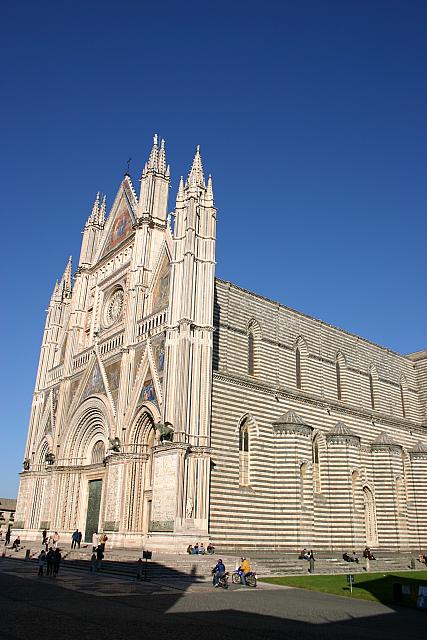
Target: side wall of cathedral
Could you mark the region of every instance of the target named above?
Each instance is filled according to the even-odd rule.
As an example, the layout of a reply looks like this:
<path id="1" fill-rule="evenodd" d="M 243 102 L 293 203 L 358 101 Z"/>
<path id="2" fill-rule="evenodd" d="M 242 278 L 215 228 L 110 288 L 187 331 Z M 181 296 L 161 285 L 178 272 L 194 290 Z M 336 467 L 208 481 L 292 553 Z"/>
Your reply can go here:
<path id="1" fill-rule="evenodd" d="M 425 384 L 426 352 L 403 356 L 223 281 L 216 280 L 212 413 L 212 473 L 210 531 L 214 542 L 245 547 L 262 546 L 296 548 L 310 547 L 350 549 L 366 545 L 399 548 L 424 548 L 427 543 L 427 500 L 423 488 L 427 481 L 427 442 Z"/>

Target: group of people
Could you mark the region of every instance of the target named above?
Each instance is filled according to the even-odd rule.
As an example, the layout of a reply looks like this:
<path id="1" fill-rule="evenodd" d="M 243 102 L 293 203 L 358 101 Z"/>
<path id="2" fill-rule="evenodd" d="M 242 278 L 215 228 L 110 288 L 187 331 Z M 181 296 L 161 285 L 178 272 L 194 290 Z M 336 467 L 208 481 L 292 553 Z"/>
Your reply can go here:
<path id="1" fill-rule="evenodd" d="M 108 536 L 104 533 L 101 533 L 97 539 L 97 534 L 94 534 L 93 539 L 93 546 L 90 567 L 90 572 L 100 571 L 104 557 L 105 547 L 108 540 Z"/>
<path id="2" fill-rule="evenodd" d="M 42 532 L 42 544 L 43 546 L 44 544 L 46 553 L 51 546 L 54 550 L 58 548 L 58 544 L 60 539 L 60 537 L 57 531 L 48 536 L 48 532 L 45 528 Z"/>
<path id="3" fill-rule="evenodd" d="M 187 548 L 187 553 L 191 555 L 204 554 L 206 553 L 210 555 L 214 554 L 215 548 L 211 543 L 208 544 L 206 548 L 205 548 L 203 543 L 196 543 L 194 546 L 190 544 Z"/>
<path id="4" fill-rule="evenodd" d="M 352 554 L 351 554 L 347 552 L 343 553 L 343 560 L 347 562 L 352 562 L 357 564 L 359 563 L 359 559 L 355 551 L 353 550 Z M 372 552 L 370 548 L 371 547 L 366 546 L 363 552 L 363 558 L 367 559 L 368 560 L 376 560 L 376 558 Z"/>
<path id="5" fill-rule="evenodd" d="M 222 559 L 218 559 L 218 561 L 212 571 L 213 577 L 213 586 L 218 588 L 221 577 L 226 573 L 226 569 Z M 240 566 L 235 570 L 239 572 L 240 576 L 241 583 L 243 586 L 247 586 L 246 579 L 247 574 L 251 572 L 250 562 L 244 557 L 241 558 Z"/>
<path id="6" fill-rule="evenodd" d="M 43 577 L 45 566 L 46 568 L 46 575 L 56 577 L 58 574 L 62 557 L 60 550 L 57 546 L 54 550 L 51 546 L 47 552 L 43 548 L 38 557 L 38 576 Z"/>
<path id="7" fill-rule="evenodd" d="M 426 565 L 427 567 L 427 555 L 425 554 L 420 554 L 418 558 L 418 561 Z"/>
<path id="8" fill-rule="evenodd" d="M 82 534 L 77 528 L 73 533 L 71 539 L 71 549 L 75 549 L 77 546 L 80 550 L 80 546 L 82 539 Z"/>

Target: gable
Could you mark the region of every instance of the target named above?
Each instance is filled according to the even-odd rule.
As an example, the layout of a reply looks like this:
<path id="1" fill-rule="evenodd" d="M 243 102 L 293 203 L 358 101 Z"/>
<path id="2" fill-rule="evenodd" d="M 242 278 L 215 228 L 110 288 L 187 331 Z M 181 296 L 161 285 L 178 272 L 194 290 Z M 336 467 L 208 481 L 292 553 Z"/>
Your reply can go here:
<path id="1" fill-rule="evenodd" d="M 98 362 L 97 361 L 94 365 L 85 387 L 79 402 L 83 402 L 87 398 L 92 395 L 97 394 L 102 394 L 106 395 L 106 392 L 100 369 Z"/>
<path id="2" fill-rule="evenodd" d="M 162 261 L 159 271 L 152 288 L 152 314 L 168 306 L 169 302 L 170 269 L 170 263 L 166 254 Z"/>
<path id="3" fill-rule="evenodd" d="M 100 257 L 102 257 L 120 245 L 132 232 L 132 221 L 128 206 L 125 198 L 122 196 L 118 206 L 117 211 L 109 225 L 108 235 Z"/>

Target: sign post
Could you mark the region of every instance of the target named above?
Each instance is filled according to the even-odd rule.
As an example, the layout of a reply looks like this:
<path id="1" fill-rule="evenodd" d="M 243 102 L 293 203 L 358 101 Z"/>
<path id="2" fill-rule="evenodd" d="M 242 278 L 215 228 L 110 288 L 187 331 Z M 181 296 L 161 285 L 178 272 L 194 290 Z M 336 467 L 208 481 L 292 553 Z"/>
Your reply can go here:
<path id="1" fill-rule="evenodd" d="M 350 584 L 350 589 L 351 595 L 353 590 L 354 575 L 352 574 L 347 574 L 347 583 Z"/>

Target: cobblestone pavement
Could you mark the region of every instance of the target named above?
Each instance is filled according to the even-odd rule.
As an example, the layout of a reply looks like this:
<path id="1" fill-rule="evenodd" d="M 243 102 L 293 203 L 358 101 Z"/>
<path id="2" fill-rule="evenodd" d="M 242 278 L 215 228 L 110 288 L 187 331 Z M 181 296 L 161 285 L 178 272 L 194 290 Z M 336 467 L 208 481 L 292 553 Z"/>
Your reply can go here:
<path id="1" fill-rule="evenodd" d="M 38 578 L 36 564 L 2 559 L 0 566 L 0 640 L 24 640 L 41 637 L 45 640 L 79 640 L 164 639 L 234 639 L 239 634 L 250 640 L 257 638 L 346 639 L 370 640 L 393 639 L 418 640 L 423 636 L 422 630 L 425 625 L 425 613 L 406 609 L 393 609 L 378 603 L 353 600 L 295 589 L 262 584 L 254 590 L 232 585 L 229 590 L 213 589 L 209 582 L 203 581 L 176 580 L 171 584 L 148 582 L 142 583 L 101 574 L 92 574 L 64 568 L 57 578 Z"/>

